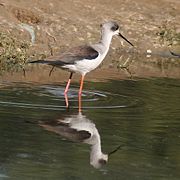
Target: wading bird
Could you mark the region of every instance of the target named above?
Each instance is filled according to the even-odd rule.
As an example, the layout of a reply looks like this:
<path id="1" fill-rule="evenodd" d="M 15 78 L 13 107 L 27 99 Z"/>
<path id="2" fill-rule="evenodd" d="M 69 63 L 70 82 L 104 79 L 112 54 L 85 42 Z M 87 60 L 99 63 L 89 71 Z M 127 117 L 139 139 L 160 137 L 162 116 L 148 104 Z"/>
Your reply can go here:
<path id="1" fill-rule="evenodd" d="M 84 78 L 87 73 L 93 70 L 98 67 L 103 60 L 107 54 L 109 49 L 112 38 L 115 35 L 121 37 L 131 45 L 133 46 L 133 44 L 126 39 L 119 31 L 119 26 L 116 22 L 110 21 L 101 25 L 101 37 L 100 42 L 95 44 L 89 45 L 80 46 L 69 49 L 69 50 L 59 54 L 50 57 L 44 60 L 38 60 L 29 62 L 32 63 L 39 63 L 46 64 L 66 70 L 70 72 L 69 80 L 68 80 L 64 93 L 66 101 L 66 106 L 68 107 L 67 93 L 69 88 L 73 73 L 79 73 L 81 74 L 81 78 L 79 92 L 79 97 L 81 96 L 83 87 Z"/>

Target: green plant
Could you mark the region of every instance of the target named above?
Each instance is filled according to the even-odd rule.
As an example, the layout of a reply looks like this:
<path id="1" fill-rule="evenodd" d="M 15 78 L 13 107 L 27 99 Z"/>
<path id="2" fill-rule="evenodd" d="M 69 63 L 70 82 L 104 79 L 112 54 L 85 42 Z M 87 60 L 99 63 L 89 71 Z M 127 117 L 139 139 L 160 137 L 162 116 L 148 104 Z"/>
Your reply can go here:
<path id="1" fill-rule="evenodd" d="M 8 34 L 0 32 L 0 71 L 1 75 L 3 72 L 9 72 L 18 71 L 19 69 L 23 69 L 27 61 L 28 57 L 27 51 L 29 48 L 30 44 L 24 41 L 16 39 Z"/>
<path id="2" fill-rule="evenodd" d="M 176 31 L 176 27 L 171 25 L 166 21 L 167 22 L 164 22 L 159 28 L 159 32 L 158 30 L 157 34 L 159 37 L 160 42 L 163 44 L 168 44 L 166 45 L 170 46 L 174 44 L 179 44 L 180 46 L 180 33 Z"/>

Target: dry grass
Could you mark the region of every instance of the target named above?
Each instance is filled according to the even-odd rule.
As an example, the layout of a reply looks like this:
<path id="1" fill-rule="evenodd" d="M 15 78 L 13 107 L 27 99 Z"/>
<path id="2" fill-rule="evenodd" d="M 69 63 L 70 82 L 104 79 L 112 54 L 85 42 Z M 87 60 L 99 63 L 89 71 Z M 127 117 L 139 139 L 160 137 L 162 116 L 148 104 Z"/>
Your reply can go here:
<path id="1" fill-rule="evenodd" d="M 25 65 L 28 59 L 28 56 L 27 51 L 29 48 L 30 44 L 24 41 L 16 39 L 17 38 L 12 37 L 8 34 L 0 32 L 0 71 L 1 75 L 3 72 L 10 72 L 17 71 L 24 68 Z"/>

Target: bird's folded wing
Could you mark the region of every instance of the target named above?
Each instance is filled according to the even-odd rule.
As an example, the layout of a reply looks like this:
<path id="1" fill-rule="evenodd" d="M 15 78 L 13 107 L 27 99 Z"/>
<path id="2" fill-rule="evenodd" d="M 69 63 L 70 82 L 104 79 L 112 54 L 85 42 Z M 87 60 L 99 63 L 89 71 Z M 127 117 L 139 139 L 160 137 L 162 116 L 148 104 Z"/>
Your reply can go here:
<path id="1" fill-rule="evenodd" d="M 78 61 L 83 60 L 81 59 L 86 59 L 91 60 L 97 58 L 99 54 L 95 49 L 90 46 L 80 46 L 70 49 L 70 50 L 63 53 L 61 53 L 58 55 L 52 56 L 44 60 L 48 62 L 48 64 L 57 66 L 60 65 L 70 64 L 74 64 Z"/>
<path id="2" fill-rule="evenodd" d="M 53 123 L 50 122 L 50 124 L 47 124 L 47 122 L 45 123 L 40 123 L 39 125 L 45 129 L 49 131 L 53 132 L 62 136 L 72 141 L 77 142 L 82 142 L 87 139 L 91 137 L 91 136 L 90 132 L 89 132 L 85 130 L 80 130 L 74 129 L 68 126 L 68 123 L 67 125 L 62 123 L 62 124 L 60 123 L 51 125 L 49 125 Z"/>

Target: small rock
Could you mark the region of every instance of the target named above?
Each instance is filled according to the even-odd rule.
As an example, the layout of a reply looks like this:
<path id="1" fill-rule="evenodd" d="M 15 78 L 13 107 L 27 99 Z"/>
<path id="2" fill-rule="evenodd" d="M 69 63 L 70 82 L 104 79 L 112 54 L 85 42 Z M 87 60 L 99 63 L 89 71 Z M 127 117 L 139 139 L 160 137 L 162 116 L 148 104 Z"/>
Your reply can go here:
<path id="1" fill-rule="evenodd" d="M 147 51 L 147 54 L 151 54 L 152 52 L 149 48 Z"/>

